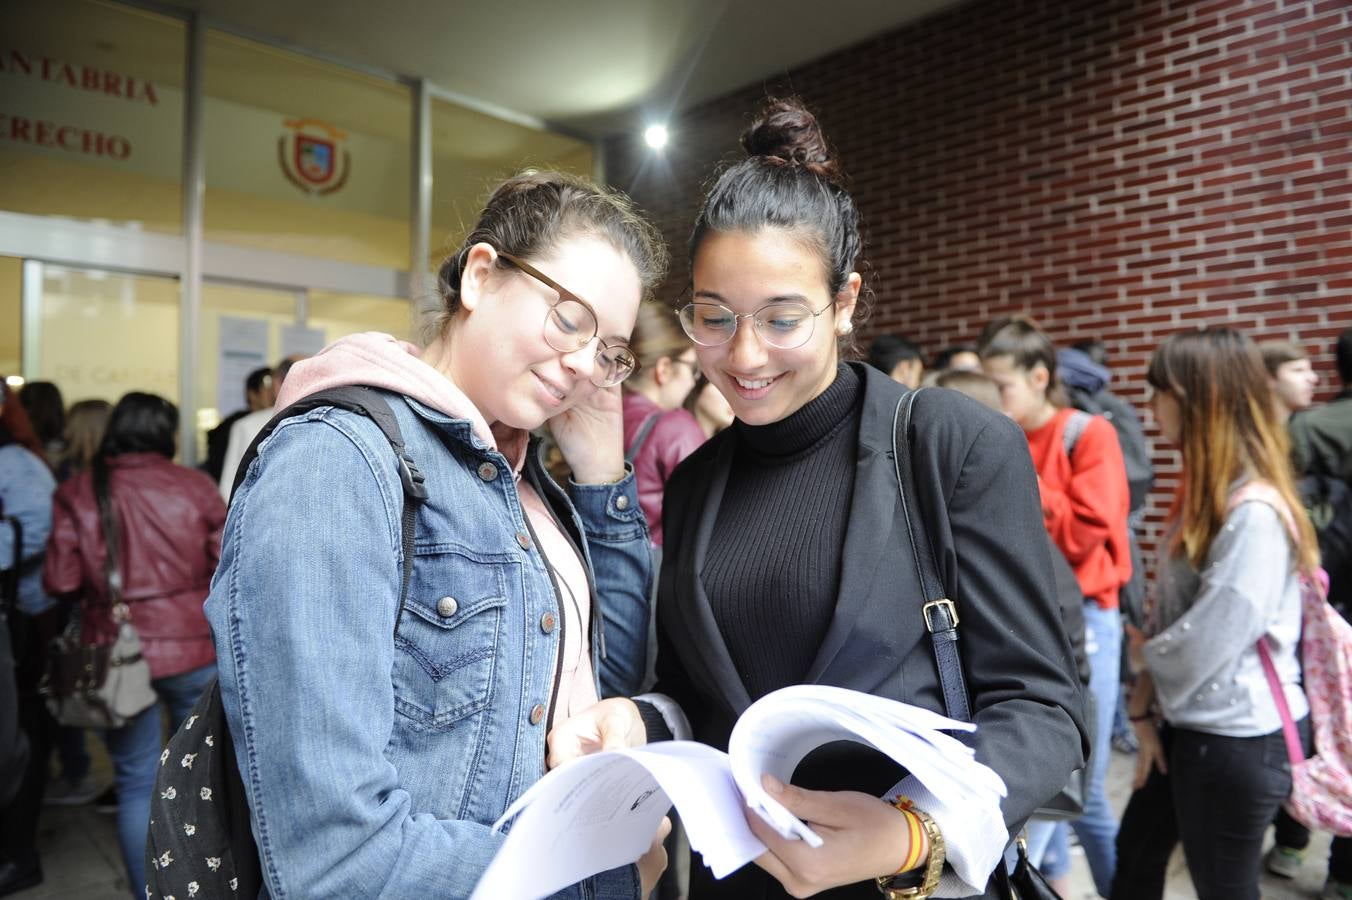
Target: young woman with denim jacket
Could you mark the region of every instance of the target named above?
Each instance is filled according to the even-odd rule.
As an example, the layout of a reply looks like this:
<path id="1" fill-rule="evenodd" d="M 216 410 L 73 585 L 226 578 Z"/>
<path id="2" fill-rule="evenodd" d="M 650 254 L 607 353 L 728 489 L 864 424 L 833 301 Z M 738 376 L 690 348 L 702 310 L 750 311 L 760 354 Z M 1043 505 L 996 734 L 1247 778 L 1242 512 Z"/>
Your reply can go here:
<path id="1" fill-rule="evenodd" d="M 693 294 L 681 314 L 703 371 L 728 400 L 738 419 L 677 467 L 664 496 L 664 555 L 659 588 L 657 682 L 652 696 L 606 699 L 590 718 L 563 723 L 550 738 L 551 759 L 564 760 L 591 748 L 597 733 L 636 744 L 676 734 L 726 749 L 732 724 L 751 702 L 778 687 L 804 683 L 844 687 L 942 712 L 945 707 L 892 458 L 894 415 L 907 389 L 872 367 L 840 361 L 861 294 L 859 215 L 813 117 L 796 101 L 774 101 L 742 139 L 750 155 L 720 175 L 697 217 L 691 244 Z M 766 900 L 787 897 L 875 898 L 888 897 L 924 896 L 931 864 L 942 896 L 1000 896 L 989 876 L 1013 832 L 1084 763 L 1080 689 L 1054 595 L 1048 544 L 1042 530 L 1034 472 L 1020 430 L 1009 420 L 950 390 L 928 389 L 915 400 L 909 446 L 920 518 L 930 536 L 944 586 L 958 613 L 977 758 L 998 772 L 1009 788 L 998 817 L 936 815 L 946 851 L 925 836 L 913 843 L 906 813 L 879 798 L 903 793 L 925 810 L 924 788 L 892 761 L 860 745 L 832 744 L 811 753 L 796 770 L 792 785 L 765 784 L 825 839 L 820 849 L 782 839 L 752 813 L 747 821 L 768 850 L 752 865 L 719 882 L 696 860 L 691 868 L 691 897 Z"/>
<path id="2" fill-rule="evenodd" d="M 365 417 L 326 406 L 287 419 L 263 442 L 232 501 L 220 565 L 206 607 L 217 641 L 223 702 L 246 788 L 267 894 L 274 897 L 467 897 L 503 839 L 490 826 L 545 770 L 547 729 L 607 694 L 634 691 L 643 673 L 650 571 L 647 533 L 622 453 L 619 383 L 632 369 L 627 343 L 643 293 L 659 278 L 665 260 L 655 233 L 624 198 L 570 177 L 546 173 L 520 175 L 497 188 L 467 239 L 439 272 L 444 308 L 430 344 L 421 349 L 377 333 L 344 338 L 291 370 L 278 406 L 344 383 L 374 386 L 389 403 L 430 496 L 417 509 L 412 575 L 401 607 L 401 483 L 395 455 L 379 429 Z M 560 894 L 566 898 L 637 898 L 665 864 L 659 843 L 637 865 L 603 873 Z M 544 474 L 530 432 L 548 423 L 574 475 L 565 492 Z"/>

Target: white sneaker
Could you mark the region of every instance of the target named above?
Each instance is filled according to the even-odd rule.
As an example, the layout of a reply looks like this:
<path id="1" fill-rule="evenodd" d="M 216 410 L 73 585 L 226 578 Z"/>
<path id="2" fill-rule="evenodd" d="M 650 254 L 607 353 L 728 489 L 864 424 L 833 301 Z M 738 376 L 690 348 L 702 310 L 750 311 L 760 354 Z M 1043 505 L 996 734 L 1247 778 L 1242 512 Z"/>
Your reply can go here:
<path id="1" fill-rule="evenodd" d="M 1284 847 L 1280 845 L 1274 845 L 1267 853 L 1264 858 L 1265 869 L 1270 873 L 1283 878 L 1293 879 L 1298 876 L 1306 854 L 1304 849 L 1296 849 Z"/>

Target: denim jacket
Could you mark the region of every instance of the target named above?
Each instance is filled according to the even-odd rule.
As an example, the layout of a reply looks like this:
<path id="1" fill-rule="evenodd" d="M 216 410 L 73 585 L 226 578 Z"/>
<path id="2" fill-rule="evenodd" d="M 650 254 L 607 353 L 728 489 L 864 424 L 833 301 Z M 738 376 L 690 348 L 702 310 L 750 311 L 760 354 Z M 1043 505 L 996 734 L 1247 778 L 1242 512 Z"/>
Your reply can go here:
<path id="1" fill-rule="evenodd" d="M 0 446 L 0 515 L 13 517 L 19 522 L 22 532 L 22 546 L 20 550 L 20 576 L 18 582 L 17 610 L 35 616 L 55 603 L 42 586 L 42 559 L 52 525 L 52 496 L 56 485 L 52 473 L 41 459 L 16 442 Z M 0 571 L 11 569 L 14 559 L 14 531 L 8 523 L 0 523 Z"/>
<path id="2" fill-rule="evenodd" d="M 215 636 L 224 704 L 246 790 L 269 897 L 467 897 L 503 839 L 489 828 L 512 800 L 543 775 L 560 633 L 544 614 L 560 615 L 552 582 L 530 533 L 509 462 L 474 433 L 469 423 L 397 394 L 385 393 L 431 496 L 417 508 L 414 563 L 404 606 L 400 609 L 402 491 L 394 454 L 374 422 L 327 406 L 288 419 L 265 441 L 230 507 L 220 565 L 205 607 Z M 529 452 L 525 472 L 578 545 L 594 583 L 592 652 L 600 696 L 635 693 L 643 676 L 651 575 L 647 533 L 631 473 L 615 485 L 571 485 L 567 497 Z M 566 898 L 638 898 L 638 870 L 632 865 L 598 875 L 557 895 Z"/>

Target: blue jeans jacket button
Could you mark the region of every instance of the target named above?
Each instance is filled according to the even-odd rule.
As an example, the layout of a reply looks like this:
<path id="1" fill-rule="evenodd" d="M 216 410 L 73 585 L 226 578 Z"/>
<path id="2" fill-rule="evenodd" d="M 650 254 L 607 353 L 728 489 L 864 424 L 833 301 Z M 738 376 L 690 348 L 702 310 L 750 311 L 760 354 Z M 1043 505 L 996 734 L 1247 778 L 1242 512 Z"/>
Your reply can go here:
<path id="1" fill-rule="evenodd" d="M 445 617 L 449 617 L 454 616 L 458 609 L 458 604 L 455 598 L 450 596 L 446 596 L 439 599 L 436 607 L 438 615 Z"/>
<path id="2" fill-rule="evenodd" d="M 498 474 L 498 470 L 497 466 L 490 462 L 482 462 L 478 467 L 478 474 L 481 479 L 486 482 L 494 480 Z"/>

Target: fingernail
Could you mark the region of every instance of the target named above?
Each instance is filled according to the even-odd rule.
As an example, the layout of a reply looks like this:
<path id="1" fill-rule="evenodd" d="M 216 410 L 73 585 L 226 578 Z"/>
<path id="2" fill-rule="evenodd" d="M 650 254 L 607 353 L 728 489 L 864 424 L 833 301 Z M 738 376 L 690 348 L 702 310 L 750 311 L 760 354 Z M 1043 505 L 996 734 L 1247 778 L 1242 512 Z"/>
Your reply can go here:
<path id="1" fill-rule="evenodd" d="M 767 774 L 763 776 L 763 785 L 769 793 L 776 795 L 782 794 L 784 787 L 783 783 L 772 775 Z"/>

